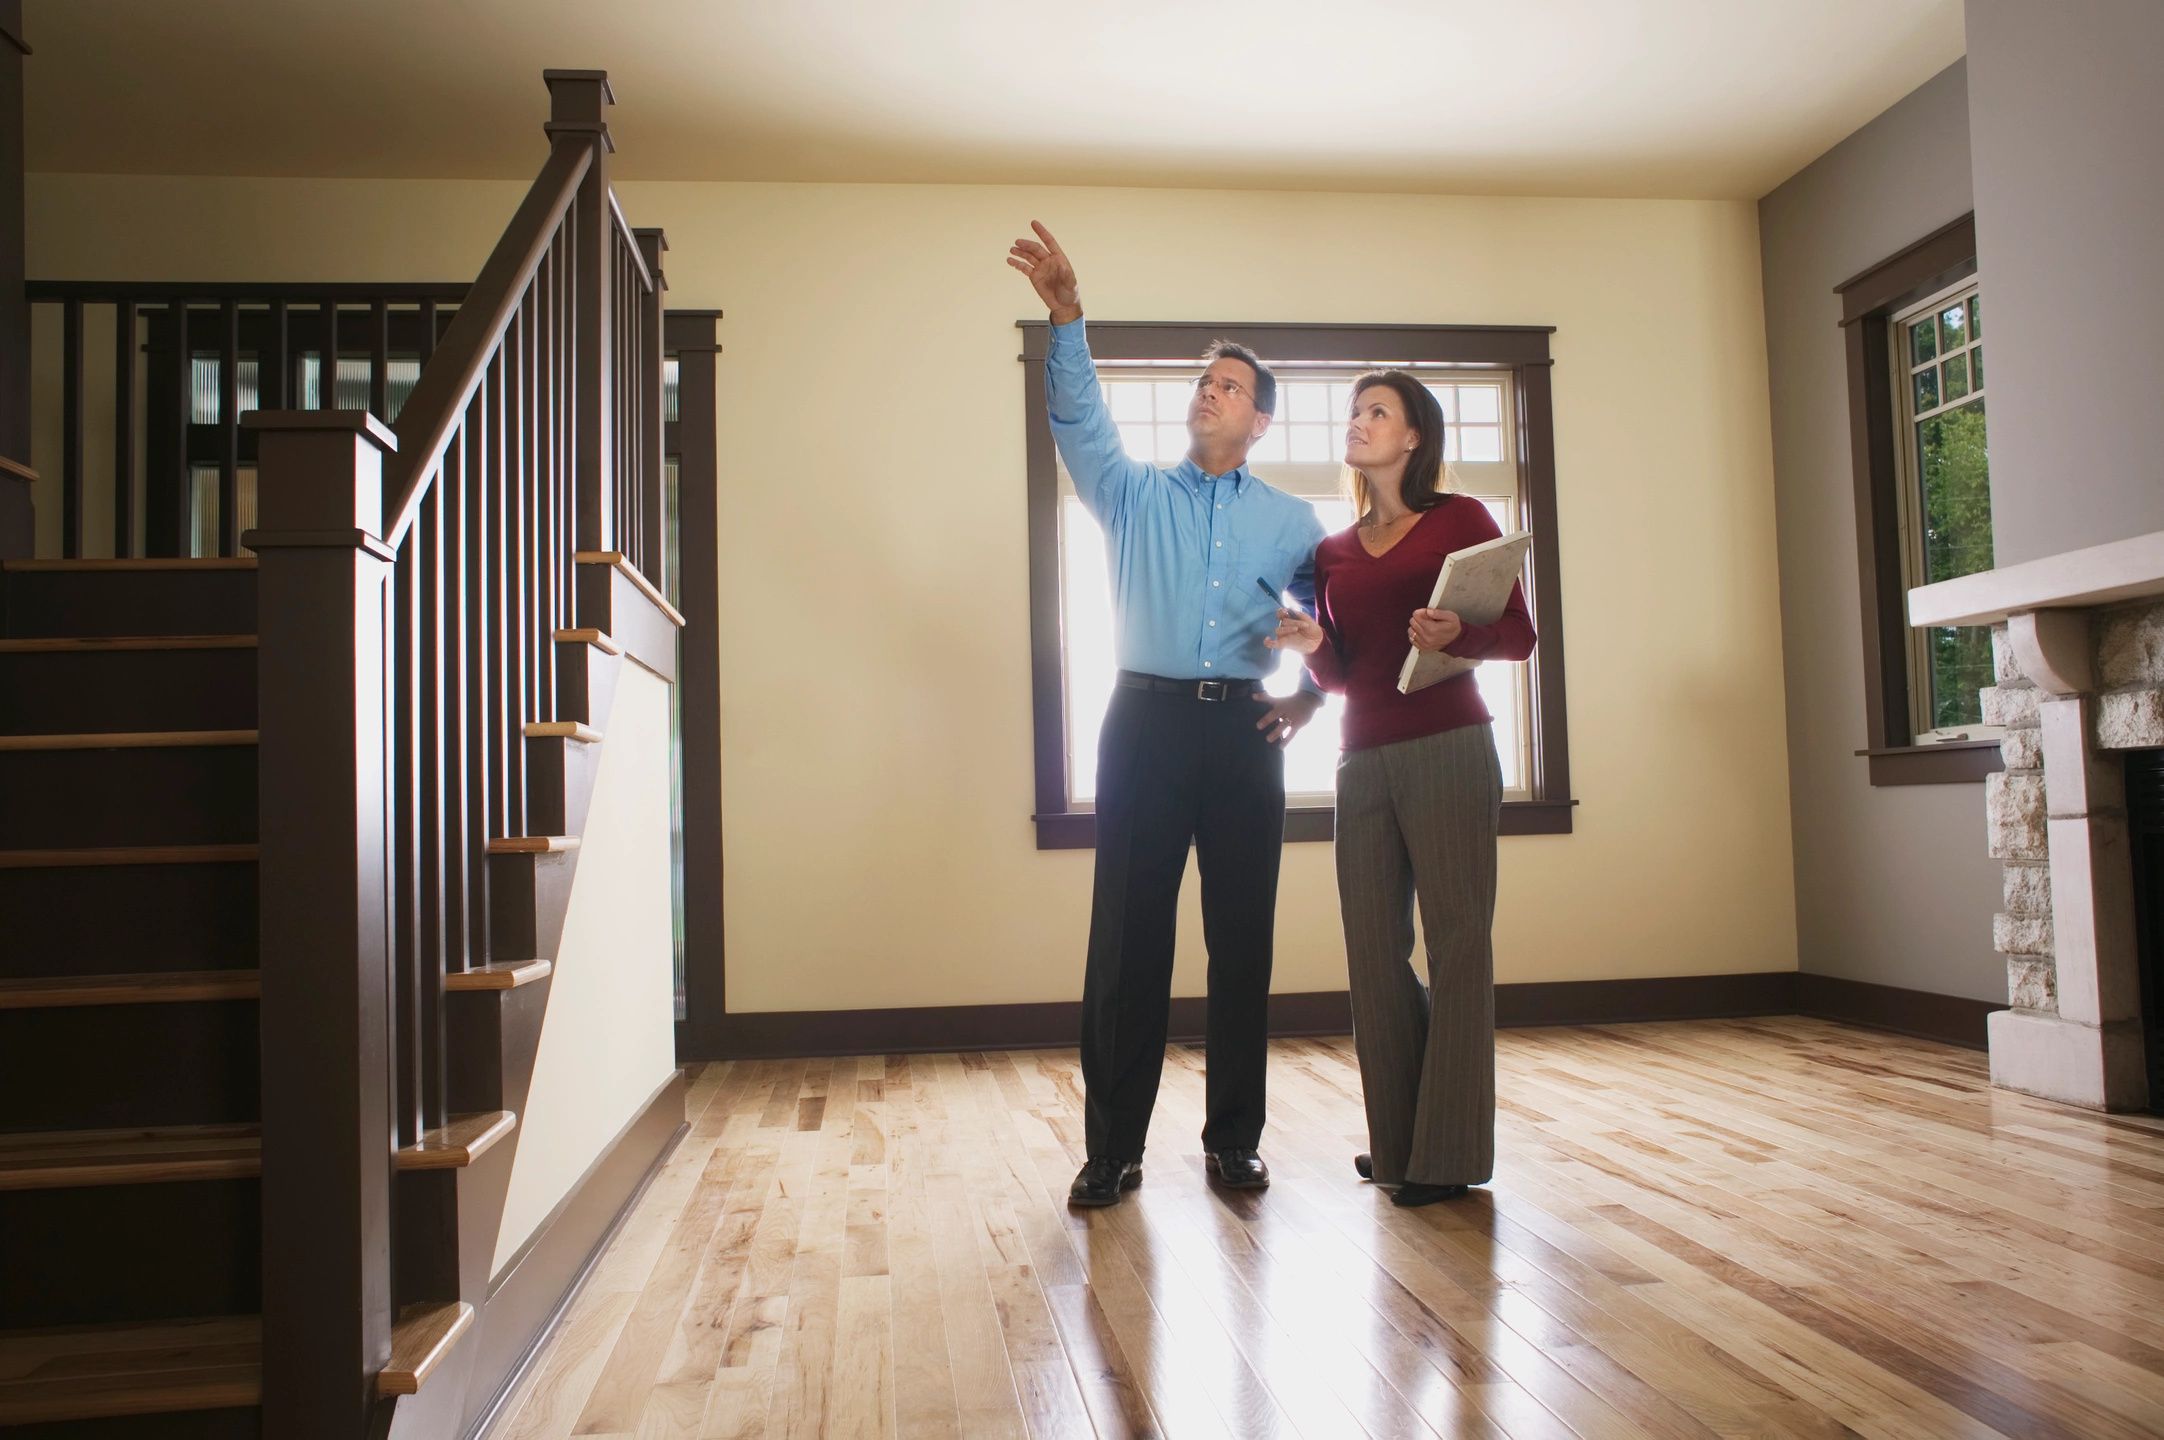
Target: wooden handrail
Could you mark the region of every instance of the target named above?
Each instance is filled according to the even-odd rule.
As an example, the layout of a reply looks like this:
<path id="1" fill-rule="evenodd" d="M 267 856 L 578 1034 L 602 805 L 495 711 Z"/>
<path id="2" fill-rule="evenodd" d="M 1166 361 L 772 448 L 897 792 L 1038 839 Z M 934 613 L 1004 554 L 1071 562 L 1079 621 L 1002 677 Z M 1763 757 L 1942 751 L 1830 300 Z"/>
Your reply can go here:
<path id="1" fill-rule="evenodd" d="M 646 293 L 651 294 L 655 287 L 654 277 L 641 253 L 635 231 L 628 224 L 613 189 L 609 193 L 609 204 L 616 231 L 632 263 Z"/>
<path id="2" fill-rule="evenodd" d="M 471 289 L 401 412 L 395 431 L 399 438 L 396 485 L 387 496 L 383 539 L 395 551 L 414 522 L 431 476 L 449 446 L 503 336 L 520 307 L 536 273 L 593 162 L 594 143 L 566 135 L 558 143 Z"/>
<path id="3" fill-rule="evenodd" d="M 9 474 L 20 480 L 34 484 L 41 480 L 41 476 L 33 468 L 0 454 L 0 473 Z"/>

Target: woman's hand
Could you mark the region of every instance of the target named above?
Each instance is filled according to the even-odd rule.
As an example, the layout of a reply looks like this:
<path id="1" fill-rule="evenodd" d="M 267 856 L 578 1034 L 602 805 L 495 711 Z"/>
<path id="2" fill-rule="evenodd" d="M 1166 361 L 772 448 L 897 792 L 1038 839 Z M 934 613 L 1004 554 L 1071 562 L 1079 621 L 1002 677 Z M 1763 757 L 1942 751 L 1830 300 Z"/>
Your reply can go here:
<path id="1" fill-rule="evenodd" d="M 1277 612 L 1279 624 L 1274 635 L 1264 637 L 1264 643 L 1267 648 L 1287 650 L 1304 656 L 1316 653 L 1324 642 L 1326 635 L 1319 622 L 1299 611 L 1281 608 Z"/>
<path id="2" fill-rule="evenodd" d="M 1430 653 L 1440 651 L 1458 638 L 1464 629 L 1461 617 L 1453 611 L 1424 608 L 1414 611 L 1408 630 L 1409 641 L 1419 650 Z"/>

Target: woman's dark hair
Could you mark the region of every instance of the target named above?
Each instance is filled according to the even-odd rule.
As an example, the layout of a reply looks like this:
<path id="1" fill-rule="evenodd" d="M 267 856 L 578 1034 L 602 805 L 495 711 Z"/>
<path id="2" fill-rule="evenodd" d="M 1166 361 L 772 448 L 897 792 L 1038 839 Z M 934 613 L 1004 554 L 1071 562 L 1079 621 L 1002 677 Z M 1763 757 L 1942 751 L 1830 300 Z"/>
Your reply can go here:
<path id="1" fill-rule="evenodd" d="M 1432 508 L 1446 499 L 1444 470 L 1445 422 L 1439 401 L 1421 381 L 1403 370 L 1389 369 L 1364 373 L 1353 383 L 1353 400 L 1356 407 L 1363 391 L 1384 386 L 1397 394 L 1409 424 L 1421 438 L 1409 457 L 1403 479 L 1402 498 L 1409 509 L 1418 512 Z M 1357 519 L 1366 515 L 1371 507 L 1365 477 L 1354 470 L 1349 481 Z"/>

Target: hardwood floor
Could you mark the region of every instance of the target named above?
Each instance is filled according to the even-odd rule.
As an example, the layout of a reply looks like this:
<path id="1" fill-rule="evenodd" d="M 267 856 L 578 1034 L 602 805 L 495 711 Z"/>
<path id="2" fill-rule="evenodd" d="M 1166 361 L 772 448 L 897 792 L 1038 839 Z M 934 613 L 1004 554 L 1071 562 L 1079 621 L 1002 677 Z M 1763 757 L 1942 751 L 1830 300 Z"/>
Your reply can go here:
<path id="1" fill-rule="evenodd" d="M 703 1068 L 692 1089 L 693 1128 L 579 1298 L 498 1434 L 503 1437 L 1120 1436 L 1262 1437 L 2153 1436 L 2164 1432 L 2164 1120 L 2088 1113 L 1989 1089 L 1983 1055 L 1803 1019 L 1506 1031 L 1500 1038 L 1499 1172 L 1493 1186 L 1455 1203 L 1402 1212 L 1351 1172 L 1365 1130 L 1350 1040 L 1283 1041 L 1272 1048 L 1271 1190 L 1227 1195 L 1208 1186 L 1200 1162 L 1201 1055 L 1179 1048 L 1169 1056 L 1144 1186 L 1119 1207 L 1076 1216 L 1062 1202 L 1080 1153 L 1080 1082 L 1073 1051 L 733 1063 Z"/>

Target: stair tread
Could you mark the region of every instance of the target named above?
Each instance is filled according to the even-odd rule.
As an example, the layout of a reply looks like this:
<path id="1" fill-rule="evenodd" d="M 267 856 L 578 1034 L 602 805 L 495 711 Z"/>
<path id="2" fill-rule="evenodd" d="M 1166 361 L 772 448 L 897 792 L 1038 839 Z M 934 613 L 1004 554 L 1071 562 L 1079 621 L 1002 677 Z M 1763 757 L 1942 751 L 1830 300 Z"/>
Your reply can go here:
<path id="1" fill-rule="evenodd" d="M 489 854 L 530 854 L 567 852 L 579 848 L 579 838 L 575 836 L 541 836 L 500 837 L 489 841 L 487 848 Z"/>
<path id="2" fill-rule="evenodd" d="M 0 654 L 69 653 L 256 648 L 259 640 L 256 635 L 229 634 L 223 635 L 77 637 L 0 638 Z"/>
<path id="3" fill-rule="evenodd" d="M 261 1171 L 260 1129 L 253 1124 L 180 1126 L 88 1131 L 43 1131 L 0 1134 L 0 1191 L 71 1188 L 256 1177 Z"/>
<path id="4" fill-rule="evenodd" d="M 424 1302 L 403 1307 L 392 1332 L 390 1362 L 378 1376 L 378 1394 L 384 1396 L 415 1395 L 476 1317 L 472 1304 L 455 1302 Z"/>
<path id="5" fill-rule="evenodd" d="M 470 1165 L 514 1128 L 517 1119 L 514 1111 L 498 1110 L 451 1116 L 447 1125 L 426 1133 L 418 1143 L 401 1148 L 396 1155 L 396 1167 L 401 1170 L 419 1170 L 461 1168 Z"/>
<path id="6" fill-rule="evenodd" d="M 86 1006 L 258 999 L 260 995 L 260 973 L 254 969 L 218 971 L 184 971 L 40 977 L 0 980 L 0 1010 L 68 1008 Z"/>
<path id="7" fill-rule="evenodd" d="M 515 962 L 500 962 L 463 971 L 449 972 L 446 977 L 446 989 L 453 992 L 511 990 L 547 977 L 553 971 L 553 962 L 545 958 Z"/>
<path id="8" fill-rule="evenodd" d="M 254 570 L 259 566 L 256 557 L 158 557 L 142 558 L 13 559 L 0 562 L 0 569 L 13 573 L 54 573 L 77 572 L 106 573 L 178 571 L 183 572 Z"/>
<path id="9" fill-rule="evenodd" d="M 676 625 L 681 628 L 688 623 L 683 616 L 625 553 L 614 551 L 578 551 L 574 557 L 576 563 L 582 564 L 605 565 L 621 571 L 642 594 Z"/>
<path id="10" fill-rule="evenodd" d="M 557 629 L 553 638 L 560 643 L 582 643 L 590 645 L 608 655 L 622 655 L 622 648 L 610 635 L 596 628 Z"/>
<path id="11" fill-rule="evenodd" d="M 253 1406 L 261 1400 L 261 1325 L 257 1317 L 221 1317 L 209 1319 L 0 1332 L 0 1425 L 154 1415 L 175 1412 Z"/>
<path id="12" fill-rule="evenodd" d="M 260 856 L 257 844 L 209 844 L 205 845 L 83 847 L 76 848 L 0 850 L 0 869 L 255 862 Z"/>
<path id="13" fill-rule="evenodd" d="M 530 722 L 523 728 L 526 738 L 565 738 L 584 743 L 598 743 L 603 737 L 602 732 L 578 721 L 552 721 L 548 722 Z"/>
<path id="14" fill-rule="evenodd" d="M 25 735 L 0 735 L 0 753 L 46 751 L 253 746 L 259 744 L 259 731 L 252 729 L 240 730 L 187 730 L 144 732 L 95 732 Z"/>

